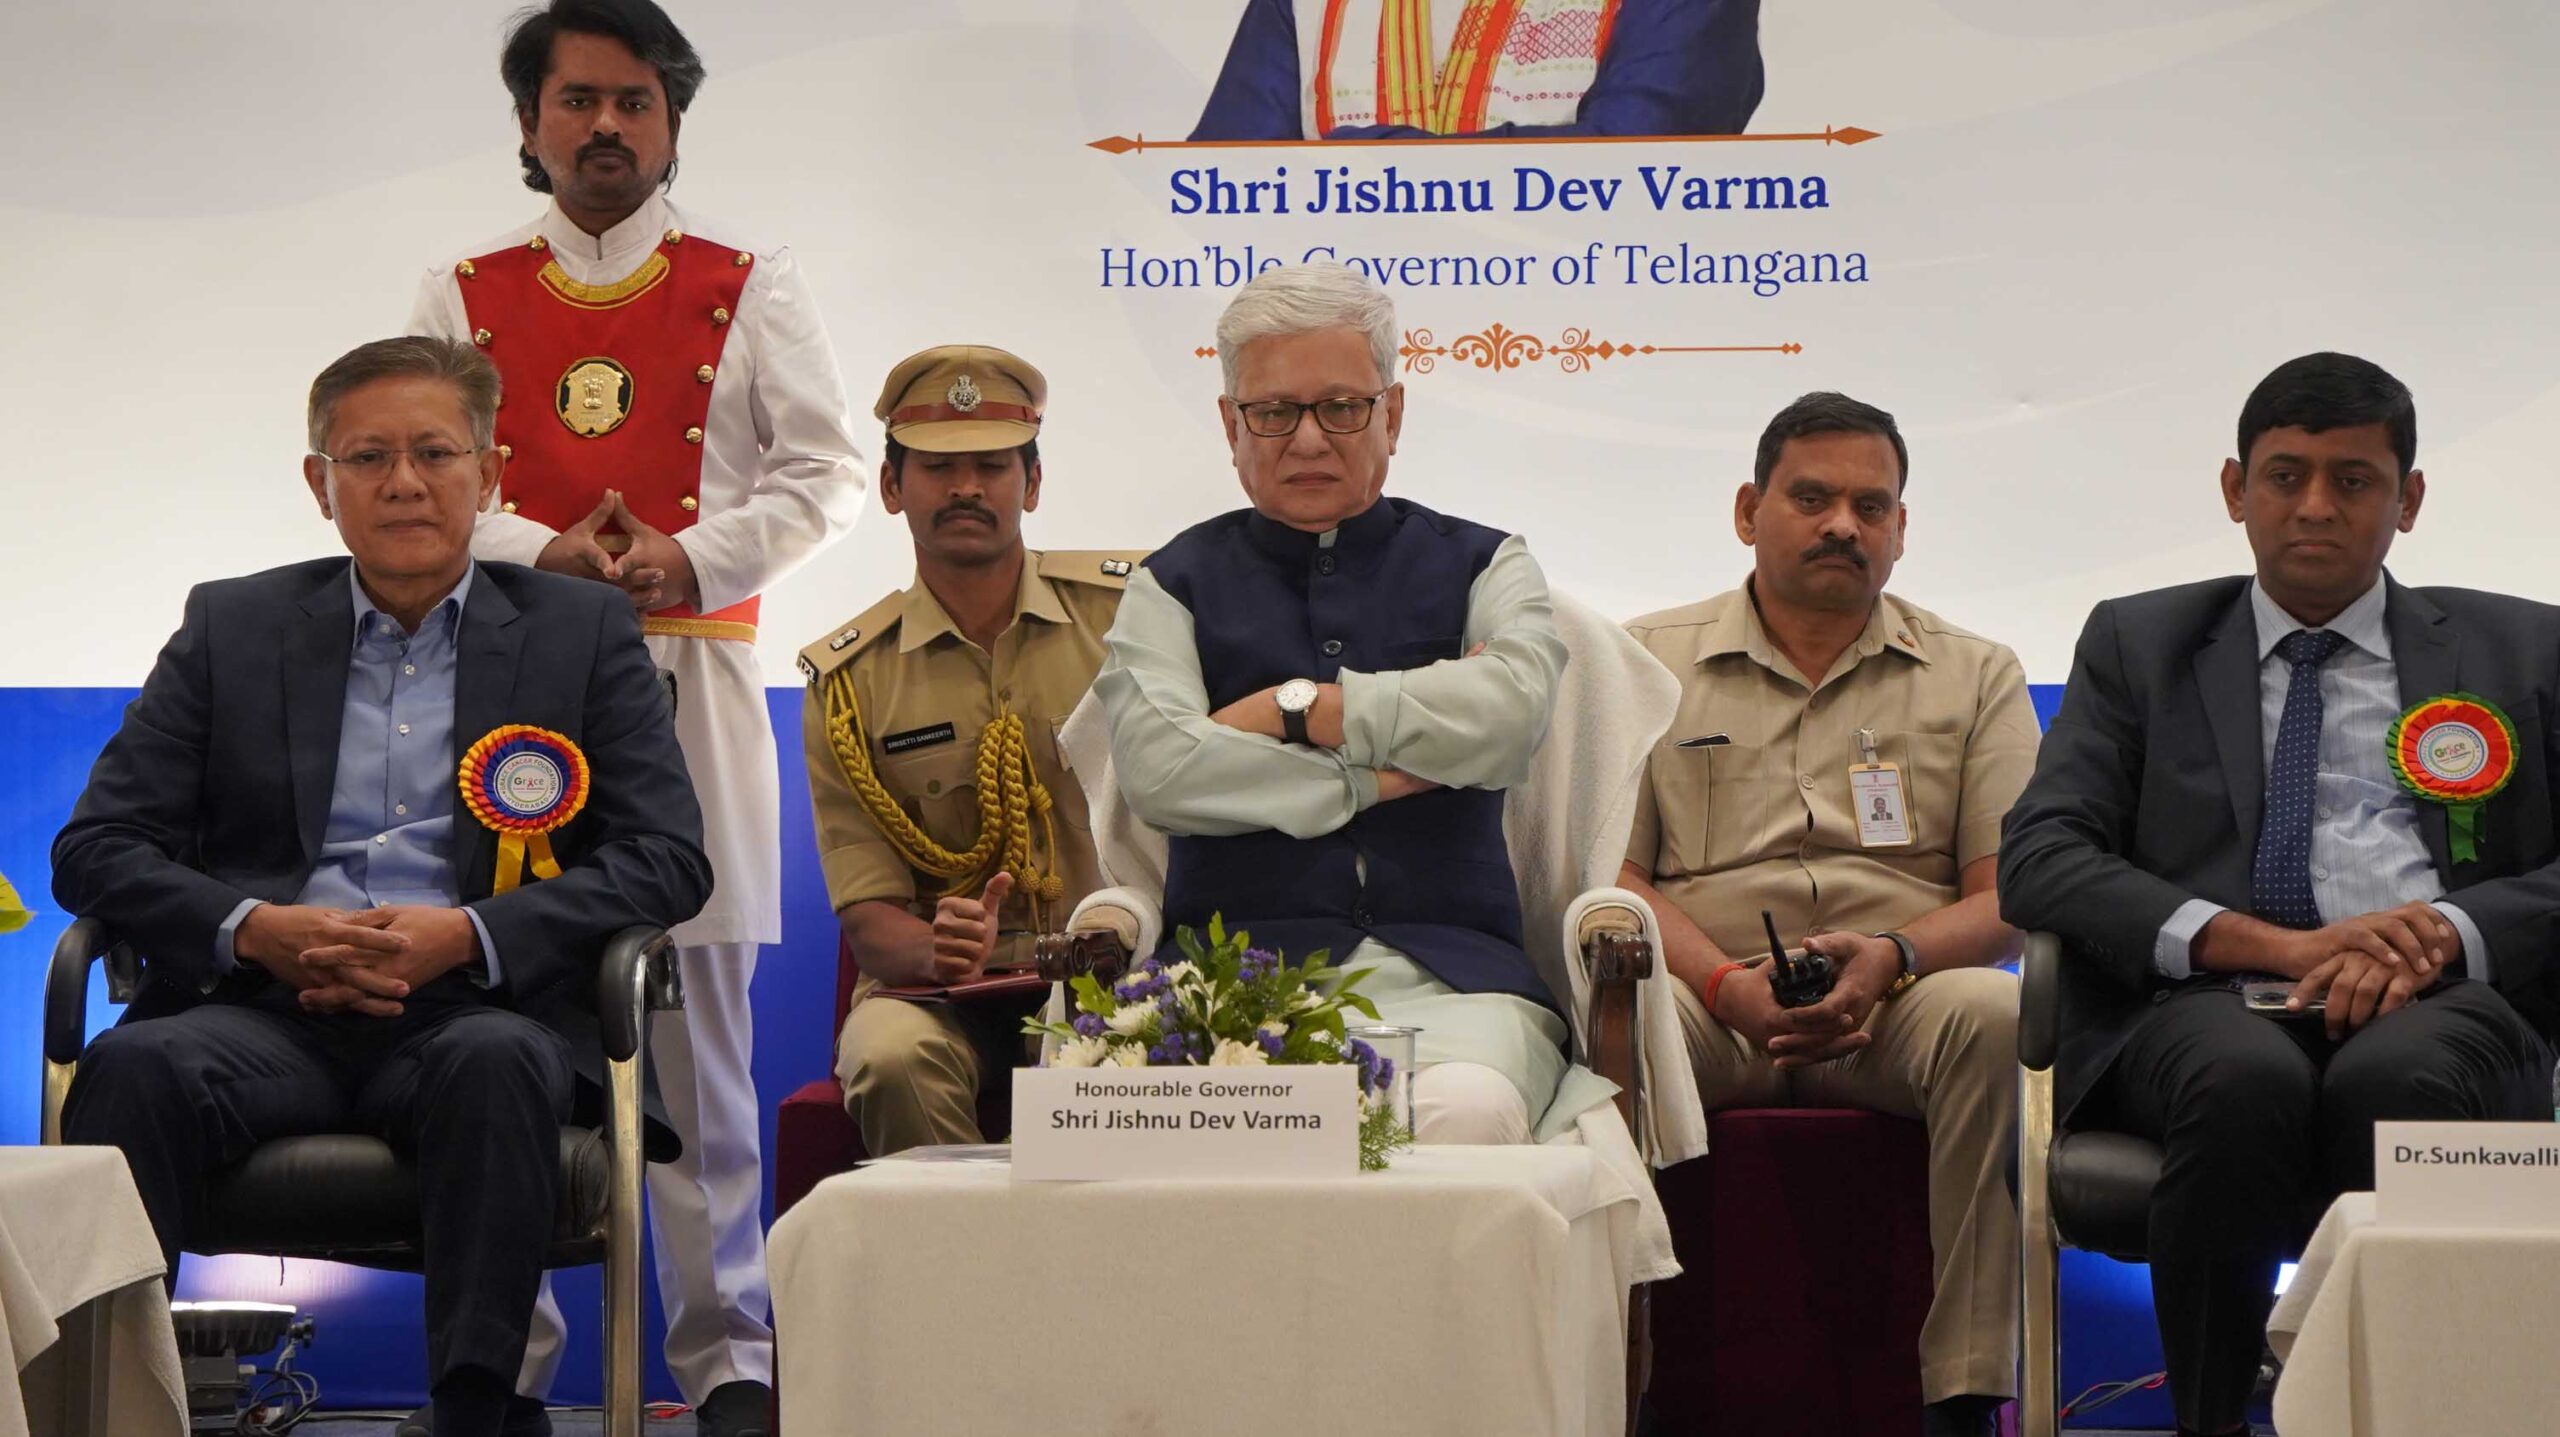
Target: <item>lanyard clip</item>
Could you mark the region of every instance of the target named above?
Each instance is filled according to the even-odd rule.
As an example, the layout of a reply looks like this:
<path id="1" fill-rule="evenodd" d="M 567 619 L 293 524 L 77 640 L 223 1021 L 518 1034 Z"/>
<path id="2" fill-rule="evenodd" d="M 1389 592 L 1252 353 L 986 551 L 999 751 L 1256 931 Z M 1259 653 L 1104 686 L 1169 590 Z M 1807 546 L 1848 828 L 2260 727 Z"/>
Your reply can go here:
<path id="1" fill-rule="evenodd" d="M 1877 735 L 1874 729 L 1861 727 L 1854 733 L 1858 763 L 1862 766 L 1874 766 L 1879 762 Z"/>

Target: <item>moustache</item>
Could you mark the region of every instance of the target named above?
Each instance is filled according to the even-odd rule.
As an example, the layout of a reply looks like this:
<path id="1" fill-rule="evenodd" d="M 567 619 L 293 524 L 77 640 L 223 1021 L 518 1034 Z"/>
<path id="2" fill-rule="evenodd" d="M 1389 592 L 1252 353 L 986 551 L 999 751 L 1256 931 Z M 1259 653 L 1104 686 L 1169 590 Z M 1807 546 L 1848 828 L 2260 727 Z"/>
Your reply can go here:
<path id="1" fill-rule="evenodd" d="M 1852 561 L 1857 568 L 1863 570 L 1869 567 L 1869 559 L 1853 542 L 1833 540 L 1827 540 L 1803 552 L 1799 561 L 1809 564 L 1830 557 L 1841 557 Z"/>
<path id="2" fill-rule="evenodd" d="M 947 505 L 936 513 L 934 523 L 938 527 L 959 516 L 972 516 L 981 520 L 991 528 L 996 526 L 996 519 L 992 512 L 978 505 L 963 502 Z"/>
<path id="3" fill-rule="evenodd" d="M 616 139 L 599 137 L 581 146 L 576 157 L 581 164 L 598 155 L 608 154 L 617 155 L 636 168 L 636 156 Z"/>

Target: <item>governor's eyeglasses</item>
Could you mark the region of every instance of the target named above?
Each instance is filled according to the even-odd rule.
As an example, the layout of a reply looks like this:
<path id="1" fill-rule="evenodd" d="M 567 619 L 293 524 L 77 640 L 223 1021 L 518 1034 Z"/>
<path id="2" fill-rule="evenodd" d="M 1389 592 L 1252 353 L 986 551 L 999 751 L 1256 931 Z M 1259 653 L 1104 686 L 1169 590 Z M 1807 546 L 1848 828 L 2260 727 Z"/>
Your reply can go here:
<path id="1" fill-rule="evenodd" d="M 1285 437 L 1296 433 L 1303 415 L 1312 410 L 1321 429 L 1329 433 L 1343 435 L 1361 432 L 1371 424 L 1375 408 L 1388 390 L 1370 396 L 1330 398 L 1308 403 L 1281 400 L 1234 403 L 1246 429 L 1259 437 Z"/>

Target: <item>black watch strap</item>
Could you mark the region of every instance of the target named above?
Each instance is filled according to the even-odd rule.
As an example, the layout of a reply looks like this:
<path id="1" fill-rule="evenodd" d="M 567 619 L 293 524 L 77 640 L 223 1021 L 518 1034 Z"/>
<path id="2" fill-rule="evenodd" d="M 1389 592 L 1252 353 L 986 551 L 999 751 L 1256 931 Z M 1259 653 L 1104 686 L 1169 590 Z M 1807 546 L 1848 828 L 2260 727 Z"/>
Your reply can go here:
<path id="1" fill-rule="evenodd" d="M 1285 737 L 1288 742 L 1301 745 L 1310 745 L 1306 714 L 1302 711 L 1294 711 L 1284 708 L 1280 712 Z"/>

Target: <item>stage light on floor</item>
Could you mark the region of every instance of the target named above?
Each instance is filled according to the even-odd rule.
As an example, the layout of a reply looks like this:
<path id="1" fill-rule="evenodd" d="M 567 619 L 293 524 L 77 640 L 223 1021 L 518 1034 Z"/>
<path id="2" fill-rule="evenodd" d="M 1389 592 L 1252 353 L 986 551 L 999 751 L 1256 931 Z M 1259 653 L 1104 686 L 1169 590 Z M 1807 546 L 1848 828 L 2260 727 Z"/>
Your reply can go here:
<path id="1" fill-rule="evenodd" d="M 249 1301 L 177 1301 L 170 1305 L 187 1392 L 190 1432 L 256 1434 L 283 1431 L 316 1403 L 317 1382 L 291 1369 L 294 1350 L 312 1340 L 315 1324 L 291 1306 Z M 253 1360 L 277 1349 L 284 1344 L 272 1365 L 263 1368 Z"/>

